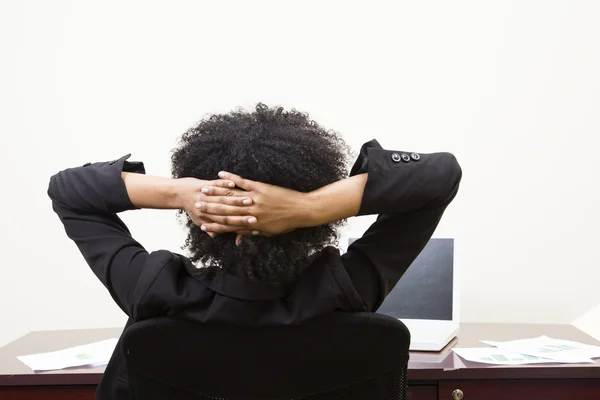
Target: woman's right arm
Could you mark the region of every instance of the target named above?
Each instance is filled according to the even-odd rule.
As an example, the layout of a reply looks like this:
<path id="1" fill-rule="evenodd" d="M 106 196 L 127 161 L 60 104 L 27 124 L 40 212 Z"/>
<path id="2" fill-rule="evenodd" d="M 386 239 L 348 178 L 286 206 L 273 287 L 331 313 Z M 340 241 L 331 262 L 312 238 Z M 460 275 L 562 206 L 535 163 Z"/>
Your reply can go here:
<path id="1" fill-rule="evenodd" d="M 361 174 L 335 182 L 312 192 L 304 193 L 284 188 L 248 180 L 227 172 L 222 172 L 219 176 L 224 179 L 235 182 L 236 186 L 245 190 L 245 192 L 209 186 L 207 194 L 214 196 L 215 202 L 206 201 L 199 206 L 199 212 L 207 214 L 216 222 L 202 225 L 205 231 L 218 233 L 240 231 L 247 224 L 235 217 L 229 217 L 236 215 L 254 216 L 258 221 L 252 225 L 252 229 L 258 231 L 264 235 L 275 235 L 301 228 L 316 226 L 355 216 L 359 211 L 367 178 L 367 173 Z M 245 196 L 252 199 L 252 205 L 239 207 L 224 205 L 221 199 L 225 199 L 233 193 L 238 196 Z"/>
<path id="2" fill-rule="evenodd" d="M 228 189 L 209 187 L 206 194 L 214 196 L 216 202 L 207 201 L 200 206 L 200 211 L 209 215 L 216 223 L 204 225 L 208 232 L 229 232 L 242 230 L 237 221 L 227 216 L 244 215 L 256 217 L 257 221 L 251 228 L 263 234 L 275 235 L 300 228 L 316 226 L 355 216 L 377 214 L 381 217 L 407 214 L 419 210 L 434 210 L 447 206 L 456 194 L 462 174 L 461 168 L 453 155 L 449 153 L 417 154 L 382 149 L 375 140 L 364 145 L 349 178 L 338 181 L 308 193 L 303 193 L 246 179 L 228 172 L 220 172 L 219 177 L 233 182 L 245 192 Z M 233 194 L 246 196 L 252 199 L 252 205 L 239 207 L 221 204 L 219 199 Z"/>
<path id="3" fill-rule="evenodd" d="M 363 146 L 359 157 L 352 170 L 352 175 L 367 173 L 368 177 L 358 215 L 378 214 L 377 219 L 358 240 L 354 241 L 342 257 L 342 261 L 352 281 L 368 310 L 376 311 L 384 300 L 429 241 L 449 204 L 456 196 L 462 176 L 462 171 L 455 157 L 449 153 L 420 154 L 408 152 L 385 150 L 375 141 L 370 141 Z"/>
<path id="4" fill-rule="evenodd" d="M 455 157 L 449 153 L 421 154 L 383 149 L 375 140 L 364 145 L 351 173 L 351 177 L 331 184 L 310 193 L 302 193 L 243 179 L 233 174 L 223 173 L 220 178 L 232 180 L 238 186 L 248 191 L 244 194 L 253 199 L 253 204 L 243 211 L 236 207 L 228 207 L 205 203 L 205 211 L 210 214 L 237 215 L 252 215 L 258 219 L 252 228 L 264 234 L 277 234 L 304 227 L 315 226 L 354 216 L 377 214 L 377 219 L 362 236 L 349 247 L 342 260 L 355 286 L 369 310 L 375 311 L 425 246 L 433 234 L 446 208 L 456 195 L 462 175 L 462 171 Z M 217 232 L 235 231 L 243 229 L 239 226 L 215 224 L 208 225 L 206 230 Z M 212 194 L 217 194 L 221 189 L 215 188 Z M 219 217 L 210 216 L 218 222 Z"/>

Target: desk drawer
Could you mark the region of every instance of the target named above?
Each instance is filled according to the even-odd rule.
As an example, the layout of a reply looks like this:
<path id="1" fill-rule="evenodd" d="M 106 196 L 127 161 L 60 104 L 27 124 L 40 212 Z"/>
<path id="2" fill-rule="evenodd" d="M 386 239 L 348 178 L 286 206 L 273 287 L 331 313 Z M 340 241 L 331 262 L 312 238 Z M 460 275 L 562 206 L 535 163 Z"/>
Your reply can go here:
<path id="1" fill-rule="evenodd" d="M 3 400 L 94 400 L 96 389 L 96 385 L 74 385 L 72 386 L 26 386 L 0 387 L 0 399 Z"/>
<path id="2" fill-rule="evenodd" d="M 406 400 L 438 400 L 438 393 L 437 384 L 432 385 L 409 385 L 407 389 L 407 393 Z"/>
<path id="3" fill-rule="evenodd" d="M 600 400 L 600 379 L 539 379 L 505 380 L 500 379 L 496 380 L 439 380 L 438 400 L 527 400 L 532 399 L 555 400 Z"/>

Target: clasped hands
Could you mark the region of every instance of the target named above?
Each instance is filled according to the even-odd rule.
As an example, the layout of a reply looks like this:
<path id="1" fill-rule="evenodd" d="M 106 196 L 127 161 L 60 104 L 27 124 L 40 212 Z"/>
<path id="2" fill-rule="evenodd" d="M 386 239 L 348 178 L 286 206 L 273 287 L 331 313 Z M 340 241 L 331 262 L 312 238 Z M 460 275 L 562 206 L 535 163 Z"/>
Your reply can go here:
<path id="1" fill-rule="evenodd" d="M 179 201 L 184 211 L 188 214 L 192 221 L 213 238 L 220 233 L 231 232 L 237 233 L 235 244 L 239 244 L 244 236 L 258 235 L 271 236 L 292 231 L 303 226 L 306 222 L 303 213 L 308 209 L 307 204 L 306 194 L 301 192 L 249 180 L 228 172 L 219 172 L 219 180 L 207 181 L 191 178 L 182 178 L 178 191 Z"/>

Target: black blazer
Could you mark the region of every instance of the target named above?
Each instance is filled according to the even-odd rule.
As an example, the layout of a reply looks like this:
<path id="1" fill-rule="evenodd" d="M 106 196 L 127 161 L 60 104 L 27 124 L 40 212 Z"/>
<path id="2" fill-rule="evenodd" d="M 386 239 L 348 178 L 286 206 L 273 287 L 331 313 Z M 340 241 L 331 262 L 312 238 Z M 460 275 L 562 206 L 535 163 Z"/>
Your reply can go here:
<path id="1" fill-rule="evenodd" d="M 265 282 L 253 282 L 224 273 L 211 280 L 207 275 L 187 272 L 193 267 L 184 256 L 164 250 L 149 253 L 133 237 L 117 214 L 135 208 L 128 197 L 121 175 L 122 171 L 144 173 L 143 162 L 128 162 L 129 155 L 110 162 L 101 162 L 64 170 L 51 177 L 48 194 L 69 238 L 75 242 L 89 266 L 108 290 L 114 300 L 129 317 L 126 327 L 137 321 L 163 316 L 200 322 L 258 326 L 282 324 L 299 324 L 312 318 L 336 311 L 375 311 L 431 237 L 445 209 L 457 193 L 462 171 L 454 156 L 448 153 L 422 154 L 385 150 L 374 140 L 363 145 L 350 175 L 369 172 L 359 215 L 379 214 L 377 219 L 362 237 L 353 243 L 342 256 L 336 248 L 328 247 L 319 253 L 313 263 L 293 286 L 282 289 Z M 123 359 L 117 347 L 107 367 L 97 391 L 97 399 L 127 399 L 127 378 Z"/>

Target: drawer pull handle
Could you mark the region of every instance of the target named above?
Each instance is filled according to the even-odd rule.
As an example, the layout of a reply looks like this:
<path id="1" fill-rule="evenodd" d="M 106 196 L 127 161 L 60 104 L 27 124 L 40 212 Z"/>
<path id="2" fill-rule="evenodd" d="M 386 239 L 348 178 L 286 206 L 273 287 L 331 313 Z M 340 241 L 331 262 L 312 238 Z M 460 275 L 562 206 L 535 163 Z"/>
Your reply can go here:
<path id="1" fill-rule="evenodd" d="M 461 389 L 455 389 L 452 393 L 452 399 L 455 400 L 462 400 L 464 395 Z"/>

